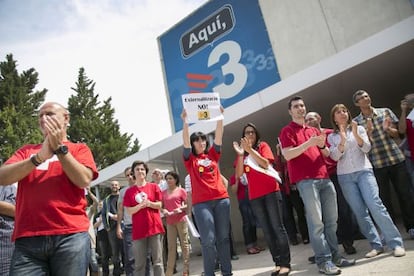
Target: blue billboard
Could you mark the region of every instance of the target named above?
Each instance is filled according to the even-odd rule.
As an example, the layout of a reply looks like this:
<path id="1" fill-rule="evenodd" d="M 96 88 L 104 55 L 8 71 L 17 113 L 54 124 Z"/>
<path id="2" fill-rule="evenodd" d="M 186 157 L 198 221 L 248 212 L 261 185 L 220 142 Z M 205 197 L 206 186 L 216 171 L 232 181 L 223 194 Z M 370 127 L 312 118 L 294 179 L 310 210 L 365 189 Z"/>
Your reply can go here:
<path id="1" fill-rule="evenodd" d="M 276 61 L 259 5 L 258 0 L 211 0 L 158 38 L 167 92 L 174 132 L 182 130 L 182 121 L 180 117 L 182 110 L 182 94 L 190 93 L 215 92 L 219 93 L 223 107 L 228 107 L 253 94 L 281 80 L 280 79 Z"/>

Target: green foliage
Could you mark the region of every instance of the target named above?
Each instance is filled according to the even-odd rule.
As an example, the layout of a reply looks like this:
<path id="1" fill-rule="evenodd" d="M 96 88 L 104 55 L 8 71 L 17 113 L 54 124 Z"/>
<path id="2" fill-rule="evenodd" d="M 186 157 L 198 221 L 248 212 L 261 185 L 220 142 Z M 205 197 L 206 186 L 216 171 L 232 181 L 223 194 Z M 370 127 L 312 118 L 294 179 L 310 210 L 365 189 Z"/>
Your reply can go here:
<path id="1" fill-rule="evenodd" d="M 139 151 L 140 147 L 138 140 L 134 141 L 131 148 L 130 145 L 132 134 L 121 133 L 119 123 L 114 117 L 115 112 L 111 105 L 111 96 L 102 103 L 99 100 L 99 94 L 94 94 L 95 83 L 86 76 L 84 68 L 80 68 L 76 88 L 71 88 L 77 93 L 69 98 L 68 107 L 71 118 L 70 125 L 68 132 L 71 141 L 76 142 L 84 142 L 90 147 L 93 153 L 98 169 L 102 169 L 122 159 L 135 152 Z"/>
<path id="2" fill-rule="evenodd" d="M 37 116 L 37 111 L 44 100 L 47 90 L 33 91 L 38 82 L 38 73 L 32 68 L 19 74 L 17 70 L 17 63 L 11 54 L 6 56 L 6 61 L 0 62 L 0 153 L 0 157 L 4 160 L 8 159 L 14 152 L 24 144 L 33 143 L 38 143 L 42 141 L 42 135 L 39 128 Z"/>

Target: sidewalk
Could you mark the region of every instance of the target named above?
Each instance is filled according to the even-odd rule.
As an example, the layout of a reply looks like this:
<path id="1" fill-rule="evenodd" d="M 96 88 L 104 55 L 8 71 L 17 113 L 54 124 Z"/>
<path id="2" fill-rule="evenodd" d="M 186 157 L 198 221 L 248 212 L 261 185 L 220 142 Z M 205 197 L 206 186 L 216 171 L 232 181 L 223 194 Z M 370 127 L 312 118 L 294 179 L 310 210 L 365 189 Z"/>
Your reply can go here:
<path id="1" fill-rule="evenodd" d="M 414 276 L 414 240 L 410 240 L 406 233 L 402 233 L 406 250 L 406 256 L 397 258 L 392 255 L 392 251 L 388 250 L 384 253 L 371 259 L 364 258 L 364 254 L 371 250 L 367 240 L 358 240 L 353 243 L 357 250 L 357 254 L 346 256 L 345 252 L 344 257 L 351 257 L 357 260 L 356 265 L 342 269 L 341 275 L 358 276 L 381 276 L 383 275 Z M 268 249 L 258 254 L 252 255 L 248 255 L 242 248 L 238 248 L 240 260 L 232 261 L 234 276 L 269 276 L 273 268 L 272 260 Z M 313 276 L 320 275 L 316 266 L 308 262 L 308 257 L 314 254 L 310 245 L 299 244 L 295 246 L 291 246 L 292 270 L 290 275 L 303 276 Z M 192 254 L 190 262 L 190 275 L 195 276 L 201 275 L 202 271 L 202 257 Z M 182 264 L 180 259 L 177 264 L 178 273 L 174 275 L 181 275 Z M 343 252 L 342 246 L 340 245 L 341 252 Z M 221 273 L 216 273 L 216 275 L 221 275 Z"/>

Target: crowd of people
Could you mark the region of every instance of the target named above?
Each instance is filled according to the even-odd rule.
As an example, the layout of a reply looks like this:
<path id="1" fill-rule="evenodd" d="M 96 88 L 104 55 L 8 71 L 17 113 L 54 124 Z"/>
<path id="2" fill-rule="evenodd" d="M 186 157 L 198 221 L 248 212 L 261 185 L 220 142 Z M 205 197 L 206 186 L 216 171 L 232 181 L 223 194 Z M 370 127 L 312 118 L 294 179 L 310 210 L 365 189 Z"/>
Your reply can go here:
<path id="1" fill-rule="evenodd" d="M 183 161 L 188 174 L 182 186 L 178 172 L 153 169 L 150 181 L 148 164 L 142 161 L 135 161 L 123 171 L 128 184 L 121 189 L 119 181 L 111 181 L 110 194 L 100 201 L 90 189 L 90 182 L 99 175 L 88 145 L 67 141 L 67 131 L 70 117 L 66 108 L 55 102 L 45 103 L 39 110 L 39 125 L 44 137 L 42 144 L 21 146 L 0 168 L 0 254 L 1 258 L 0 275 L 101 275 L 98 264 L 99 256 L 103 276 L 110 275 L 109 263 L 113 264 L 112 275 L 169 276 L 177 273 L 177 239 L 179 243 L 182 261 L 181 275 L 190 276 L 190 228 L 196 226 L 199 236 L 205 276 L 213 276 L 219 268 L 223 276 L 233 275 L 231 260 L 237 259 L 233 244 L 230 220 L 230 189 L 237 198 L 242 221 L 241 227 L 247 254 L 258 254 L 265 249 L 258 245 L 257 228 L 261 228 L 274 265 L 271 275 L 288 276 L 292 270 L 290 248 L 300 242 L 311 245 L 314 253 L 308 260 L 315 263 L 319 272 L 328 275 L 339 275 L 343 267 L 355 265 L 355 260 L 343 257 L 337 244 L 342 244 L 346 255 L 354 254 L 358 249 L 352 244 L 358 235 L 366 238 L 372 249 L 364 255 L 371 259 L 389 248 L 397 258 L 405 255 L 403 239 L 396 225 L 396 216 L 390 195 L 392 186 L 400 204 L 402 222 L 410 238 L 414 239 L 414 94 L 408 94 L 401 102 L 401 115 L 399 119 L 390 108 L 375 108 L 367 91 L 357 90 L 351 99 L 361 112 L 354 118 L 345 104 L 335 104 L 330 111 L 331 128 L 322 128 L 322 117 L 316 111 L 308 112 L 303 98 L 296 96 L 289 100 L 288 108 L 292 121 L 282 128 L 273 146 L 263 140 L 255 124 L 247 123 L 242 127 L 240 140 L 233 142 L 235 160 L 233 164 L 234 172 L 229 181 L 222 175 L 219 164 L 222 151 L 224 128 L 222 119 L 218 120 L 213 136 L 198 131 L 190 134 L 186 110 L 182 111 L 183 129 Z"/>

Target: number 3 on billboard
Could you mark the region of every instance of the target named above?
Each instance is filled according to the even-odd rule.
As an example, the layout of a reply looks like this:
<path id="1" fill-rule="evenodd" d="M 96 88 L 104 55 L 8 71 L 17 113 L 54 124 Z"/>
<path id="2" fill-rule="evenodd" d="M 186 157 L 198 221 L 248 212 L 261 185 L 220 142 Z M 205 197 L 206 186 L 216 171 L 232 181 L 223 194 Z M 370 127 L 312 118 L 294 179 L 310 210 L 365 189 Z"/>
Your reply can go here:
<path id="1" fill-rule="evenodd" d="M 248 75 L 247 69 L 244 65 L 240 63 L 241 56 L 241 49 L 239 44 L 234 41 L 225 41 L 216 46 L 212 51 L 208 59 L 208 67 L 209 67 L 217 63 L 222 55 L 227 54 L 229 58 L 227 62 L 221 66 L 223 77 L 229 74 L 233 75 L 233 82 L 229 84 L 222 83 L 214 87 L 212 91 L 219 93 L 221 98 L 230 98 L 238 94 L 244 87 L 247 81 Z"/>

